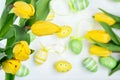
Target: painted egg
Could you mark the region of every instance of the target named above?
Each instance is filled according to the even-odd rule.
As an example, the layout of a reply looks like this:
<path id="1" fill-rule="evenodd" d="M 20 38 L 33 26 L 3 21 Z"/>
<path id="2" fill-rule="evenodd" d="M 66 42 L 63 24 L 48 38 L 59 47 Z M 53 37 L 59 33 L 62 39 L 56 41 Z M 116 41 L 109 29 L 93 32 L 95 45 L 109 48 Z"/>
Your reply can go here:
<path id="1" fill-rule="evenodd" d="M 82 41 L 78 39 L 71 39 L 69 43 L 69 46 L 73 53 L 74 52 L 76 54 L 80 54 L 80 53 L 82 49 Z"/>
<path id="2" fill-rule="evenodd" d="M 66 26 L 61 27 L 61 31 L 55 34 L 60 38 L 64 38 L 68 36 L 69 36 L 72 31 L 72 28 L 70 26 L 64 25 Z"/>
<path id="3" fill-rule="evenodd" d="M 37 64 L 41 65 L 42 64 L 47 60 L 48 56 L 48 51 L 46 49 L 42 49 L 42 50 L 37 51 L 34 56 L 34 62 Z"/>
<path id="4" fill-rule="evenodd" d="M 72 68 L 72 67 L 71 63 L 70 63 L 66 61 L 57 61 L 54 66 L 55 66 L 56 71 L 64 73 L 65 72 L 67 72 L 71 70 Z"/>
<path id="5" fill-rule="evenodd" d="M 85 68 L 91 72 L 96 72 L 98 69 L 98 67 L 96 62 L 92 57 L 88 57 L 84 59 L 82 63 Z"/>
<path id="6" fill-rule="evenodd" d="M 117 63 L 116 59 L 112 58 L 114 57 L 109 56 L 107 57 L 100 57 L 99 60 L 100 64 L 107 68 L 112 69 L 117 65 Z"/>
<path id="7" fill-rule="evenodd" d="M 77 12 L 83 10 L 88 7 L 89 3 L 89 1 L 87 0 L 68 0 L 68 1 L 70 8 L 73 12 Z"/>
<path id="8" fill-rule="evenodd" d="M 22 65 L 19 70 L 16 74 L 16 76 L 23 77 L 23 76 L 27 76 L 29 74 L 29 70 L 26 66 Z"/>

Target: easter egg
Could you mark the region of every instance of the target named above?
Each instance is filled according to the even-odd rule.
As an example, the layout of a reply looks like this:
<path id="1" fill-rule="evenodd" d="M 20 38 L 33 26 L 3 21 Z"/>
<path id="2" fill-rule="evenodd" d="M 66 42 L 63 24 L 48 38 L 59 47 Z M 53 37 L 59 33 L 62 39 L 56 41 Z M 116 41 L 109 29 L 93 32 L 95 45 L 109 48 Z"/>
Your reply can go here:
<path id="1" fill-rule="evenodd" d="M 22 65 L 19 70 L 16 74 L 16 76 L 20 77 L 27 76 L 29 74 L 29 70 L 26 66 Z"/>
<path id="2" fill-rule="evenodd" d="M 65 72 L 67 72 L 71 70 L 72 68 L 72 67 L 71 63 L 70 63 L 66 61 L 57 61 L 54 66 L 56 70 L 56 71 L 64 73 Z"/>
<path id="3" fill-rule="evenodd" d="M 68 5 L 69 3 L 70 8 L 73 12 L 77 12 L 83 10 L 87 8 L 89 4 L 89 1 L 87 0 L 68 0 Z"/>
<path id="4" fill-rule="evenodd" d="M 48 56 L 48 52 L 45 50 L 39 50 L 35 53 L 34 58 L 34 62 L 37 64 L 41 65 L 42 64 L 47 60 Z"/>
<path id="5" fill-rule="evenodd" d="M 109 56 L 107 57 L 100 57 L 99 60 L 100 64 L 107 68 L 112 69 L 117 65 L 117 62 L 113 57 Z"/>
<path id="6" fill-rule="evenodd" d="M 61 27 L 61 31 L 55 34 L 60 38 L 64 38 L 68 36 L 69 36 L 72 31 L 72 28 L 71 27 L 66 25 L 66 26 Z"/>
<path id="7" fill-rule="evenodd" d="M 78 39 L 71 39 L 69 43 L 69 46 L 73 53 L 77 54 L 81 54 L 80 53 L 82 49 L 82 41 Z"/>
<path id="8" fill-rule="evenodd" d="M 91 72 L 96 72 L 98 69 L 98 67 L 96 62 L 92 57 L 88 57 L 84 59 L 82 63 L 85 68 Z"/>

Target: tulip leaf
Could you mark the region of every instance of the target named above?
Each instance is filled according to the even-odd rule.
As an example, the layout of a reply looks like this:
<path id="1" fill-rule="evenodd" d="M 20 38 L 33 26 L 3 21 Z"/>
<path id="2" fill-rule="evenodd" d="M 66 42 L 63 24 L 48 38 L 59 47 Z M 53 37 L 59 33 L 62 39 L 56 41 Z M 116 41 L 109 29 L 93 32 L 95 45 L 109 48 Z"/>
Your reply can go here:
<path id="1" fill-rule="evenodd" d="M 113 68 L 109 74 L 109 76 L 116 72 L 117 71 L 119 71 L 120 69 L 120 61 L 118 61 L 117 65 L 114 69 Z"/>
<path id="2" fill-rule="evenodd" d="M 93 40 L 96 46 L 97 45 L 107 49 L 112 51 L 115 52 L 120 52 L 120 46 L 117 45 L 112 42 L 106 43 L 101 43 L 94 40 Z"/>
<path id="3" fill-rule="evenodd" d="M 45 1 L 41 0 L 38 0 L 36 3 L 36 12 L 35 17 L 36 15 L 36 20 L 45 20 L 49 12 L 49 4 L 50 0 L 43 0 Z"/>
<path id="4" fill-rule="evenodd" d="M 120 23 L 118 22 L 113 25 L 110 27 L 120 29 Z"/>
<path id="5" fill-rule="evenodd" d="M 8 32 L 4 35 L 3 39 L 8 39 L 14 36 L 15 34 L 15 28 L 14 27 L 10 27 Z"/>
<path id="6" fill-rule="evenodd" d="M 7 6 L 14 3 L 16 0 L 6 0 L 5 6 L 6 5 Z"/>
<path id="7" fill-rule="evenodd" d="M 9 59 L 11 59 L 13 56 L 13 47 L 10 47 L 5 50 L 5 54 L 8 56 L 5 56 Z"/>
<path id="8" fill-rule="evenodd" d="M 2 23 L 2 24 L 0 24 L 1 29 L 0 30 L 0 39 L 4 37 L 5 35 L 9 30 L 11 26 L 15 20 L 16 18 L 14 14 L 10 14 L 6 16 L 6 20 L 4 22 L 4 18 L 3 20 L 4 16 L 3 18 L 1 18 L 1 22 L 0 23 Z M 2 26 L 3 23 L 5 24 L 3 25 Z M 9 20 L 9 21 L 8 22 L 8 20 Z"/>
<path id="9" fill-rule="evenodd" d="M 14 36 L 8 39 L 7 40 L 6 49 L 8 47 L 12 47 L 15 43 L 15 34 Z"/>
<path id="10" fill-rule="evenodd" d="M 120 22 L 120 17 L 119 17 L 108 12 L 102 9 L 99 9 L 107 15 L 114 19 L 116 22 Z"/>
<path id="11" fill-rule="evenodd" d="M 120 45 L 120 39 L 118 35 L 116 35 L 108 24 L 101 22 L 100 23 L 105 30 L 110 36 L 112 40 L 116 45 Z"/>
<path id="12" fill-rule="evenodd" d="M 16 25 L 14 25 L 14 26 L 16 30 L 15 34 L 16 32 L 15 36 L 16 42 L 19 41 L 23 40 L 28 42 L 29 45 L 30 41 L 30 36 L 25 30 L 25 28 L 22 28 Z"/>

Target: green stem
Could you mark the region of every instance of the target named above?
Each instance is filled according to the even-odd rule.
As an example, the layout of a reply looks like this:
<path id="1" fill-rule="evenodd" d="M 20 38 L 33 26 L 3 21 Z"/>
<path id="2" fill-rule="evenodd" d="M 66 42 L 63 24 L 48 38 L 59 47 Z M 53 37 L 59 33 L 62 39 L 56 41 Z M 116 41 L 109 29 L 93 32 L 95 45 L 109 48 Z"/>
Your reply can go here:
<path id="1" fill-rule="evenodd" d="M 5 80 L 14 80 L 15 79 L 15 75 L 13 75 L 9 73 L 5 73 Z"/>

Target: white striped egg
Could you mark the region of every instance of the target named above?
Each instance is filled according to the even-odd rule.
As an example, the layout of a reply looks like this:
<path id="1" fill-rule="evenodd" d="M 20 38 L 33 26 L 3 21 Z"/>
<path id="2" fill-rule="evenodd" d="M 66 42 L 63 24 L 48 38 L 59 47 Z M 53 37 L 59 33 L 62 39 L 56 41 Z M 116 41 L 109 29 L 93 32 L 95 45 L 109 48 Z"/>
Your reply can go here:
<path id="1" fill-rule="evenodd" d="M 48 51 L 44 48 L 39 50 L 35 53 L 34 58 L 34 62 L 37 64 L 41 65 L 42 64 L 47 60 L 48 56 Z"/>

